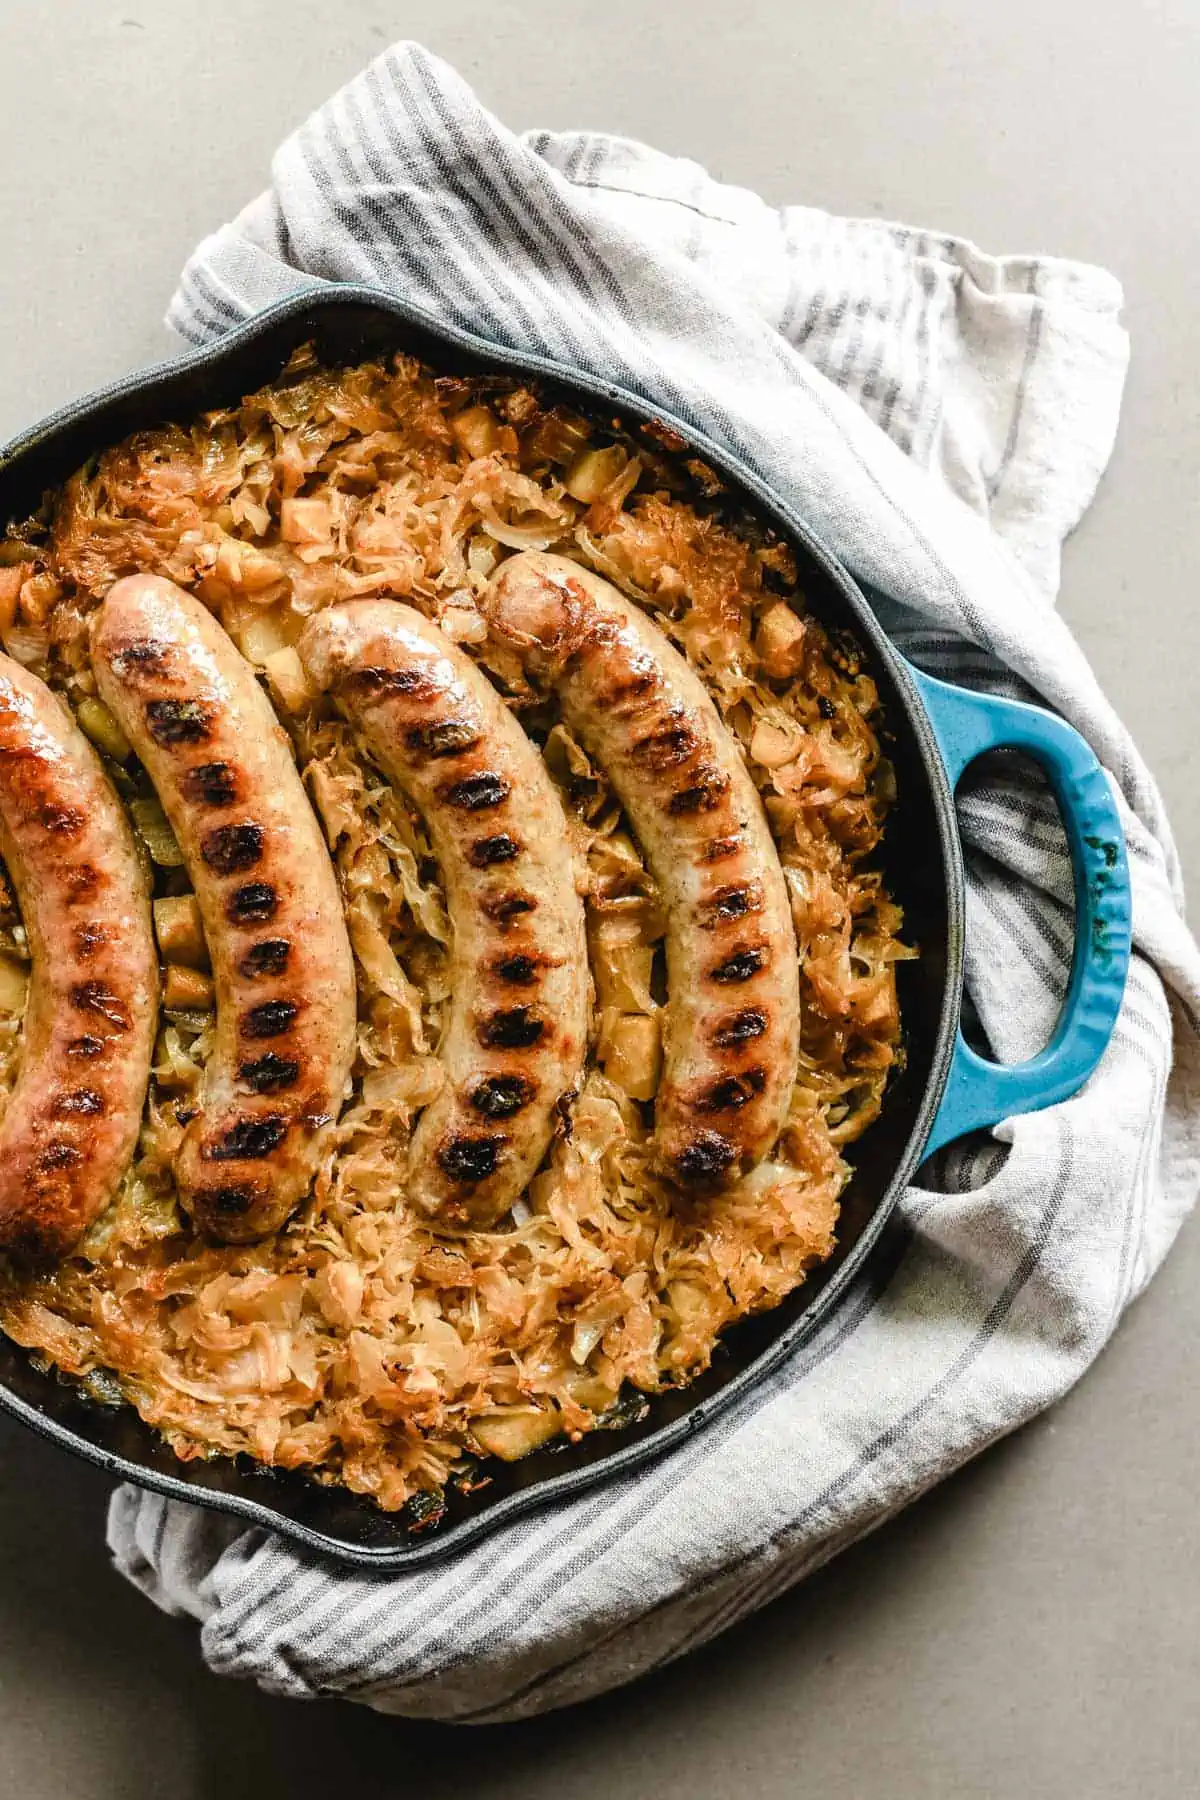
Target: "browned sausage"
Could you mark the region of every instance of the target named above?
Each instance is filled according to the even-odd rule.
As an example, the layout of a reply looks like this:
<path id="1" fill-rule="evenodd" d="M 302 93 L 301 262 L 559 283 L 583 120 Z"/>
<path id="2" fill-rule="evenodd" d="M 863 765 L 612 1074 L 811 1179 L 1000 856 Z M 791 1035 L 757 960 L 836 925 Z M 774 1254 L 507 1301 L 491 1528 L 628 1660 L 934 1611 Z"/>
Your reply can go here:
<path id="1" fill-rule="evenodd" d="M 185 1135 L 176 1170 L 182 1198 L 202 1227 L 231 1242 L 255 1239 L 282 1225 L 308 1191 L 344 1098 L 355 1044 L 356 1002 L 352 957 L 336 879 L 322 835 L 301 784 L 286 737 L 246 661 L 202 604 L 166 580 L 134 575 L 114 584 L 92 627 L 93 664 L 100 690 L 149 773 L 180 844 L 197 895 L 212 963 L 217 999 L 216 1041 L 204 1072 L 202 1110 Z"/>
<path id="2" fill-rule="evenodd" d="M 439 1050 L 447 1084 L 422 1115 L 413 1142 L 409 1195 L 449 1223 L 491 1224 L 511 1207 L 537 1168 L 549 1144 L 558 1112 L 575 1091 L 585 1053 L 589 983 L 583 919 L 564 811 L 539 755 L 510 711 L 469 658 L 417 612 L 394 602 L 364 600 L 336 606 L 309 621 L 299 651 L 313 679 L 359 728 L 378 764 L 423 814 L 442 874 L 452 929 L 452 999 Z"/>
<path id="3" fill-rule="evenodd" d="M 147 1087 L 156 1028 L 158 977 L 146 882 L 127 820 L 95 753 L 57 697 L 39 679 L 5 656 L 0 656 L 0 848 L 17 894 L 32 961 L 20 1070 L 0 1126 L 0 1246 L 22 1253 L 55 1257 L 69 1252 L 92 1220 L 112 1201 L 135 1148 Z"/>
<path id="4" fill-rule="evenodd" d="M 504 562 L 480 604 L 495 638 L 519 652 L 532 679 L 555 690 L 565 721 L 606 772 L 627 813 L 667 907 L 668 1002 L 664 1030 L 664 1071 L 655 1102 L 655 1148 L 662 1169 L 686 1189 L 720 1186 L 754 1165 L 772 1148 L 786 1115 L 798 1067 L 799 989 L 797 952 L 785 881 L 759 797 L 738 749 L 699 679 L 658 628 L 608 583 L 565 558 L 528 551 Z"/>

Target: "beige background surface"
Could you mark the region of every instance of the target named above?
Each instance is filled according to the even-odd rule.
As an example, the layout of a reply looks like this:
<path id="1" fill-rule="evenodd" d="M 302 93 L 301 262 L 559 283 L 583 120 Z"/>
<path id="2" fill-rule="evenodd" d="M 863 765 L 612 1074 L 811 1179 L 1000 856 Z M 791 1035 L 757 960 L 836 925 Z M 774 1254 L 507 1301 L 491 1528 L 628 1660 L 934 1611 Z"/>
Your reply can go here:
<path id="1" fill-rule="evenodd" d="M 1163 783 L 1191 874 L 1200 869 L 1200 820 L 1189 777 L 1200 686 L 1197 230 L 1199 7 L 1196 0 L 836 0 L 560 0 L 553 6 L 470 0 L 4 0 L 0 13 L 0 437 L 97 382 L 163 354 L 160 316 L 185 252 L 259 186 L 278 138 L 389 39 L 414 35 L 455 62 L 510 124 L 608 127 L 690 155 L 772 199 L 905 219 L 970 235 L 993 251 L 1051 250 L 1107 264 L 1125 280 L 1135 357 L 1118 450 L 1094 510 L 1068 551 L 1063 605 Z M 109 1572 L 102 1543 L 105 1481 L 0 1425 L 0 1794 L 40 1800 L 421 1795 L 503 1800 L 824 1796 L 892 1800 L 1175 1800 L 1200 1788 L 1197 1315 L 1200 1238 L 1193 1228 L 1084 1386 L 1057 1410 L 721 1643 L 637 1689 L 530 1726 L 457 1733 L 380 1719 L 357 1709 L 276 1702 L 207 1675 L 190 1628 L 161 1618 Z"/>

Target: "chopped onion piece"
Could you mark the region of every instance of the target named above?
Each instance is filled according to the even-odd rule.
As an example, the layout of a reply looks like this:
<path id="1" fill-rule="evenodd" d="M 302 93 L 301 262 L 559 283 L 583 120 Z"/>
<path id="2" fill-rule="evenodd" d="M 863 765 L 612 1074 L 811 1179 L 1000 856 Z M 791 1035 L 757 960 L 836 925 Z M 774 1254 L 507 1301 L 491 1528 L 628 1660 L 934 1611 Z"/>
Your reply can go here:
<path id="1" fill-rule="evenodd" d="M 130 802 L 129 810 L 136 829 L 153 861 L 161 867 L 174 868 L 184 867 L 184 857 L 159 801 L 152 797 L 141 797 Z"/>
<path id="2" fill-rule="evenodd" d="M 113 760 L 120 763 L 126 762 L 131 753 L 131 745 L 114 716 L 102 702 L 93 697 L 88 697 L 79 703 L 76 716 L 80 727 L 93 744 Z"/>

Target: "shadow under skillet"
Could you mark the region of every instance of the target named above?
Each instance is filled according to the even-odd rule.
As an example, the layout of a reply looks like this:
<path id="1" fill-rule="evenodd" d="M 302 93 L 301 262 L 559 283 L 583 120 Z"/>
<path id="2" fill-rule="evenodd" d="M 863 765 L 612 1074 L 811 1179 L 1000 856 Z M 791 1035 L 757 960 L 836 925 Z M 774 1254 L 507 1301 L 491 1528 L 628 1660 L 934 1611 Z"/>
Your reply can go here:
<path id="1" fill-rule="evenodd" d="M 854 1665 L 865 1647 L 902 1667 L 911 1650 L 903 1641 L 920 1591 L 937 1588 L 1004 1507 L 1003 1489 L 1035 1451 L 1039 1427 L 998 1447 L 950 1483 L 768 1608 L 689 1658 L 591 1703 L 511 1725 L 469 1728 L 384 1717 L 344 1703 L 285 1701 L 210 1674 L 201 1664 L 196 1626 L 158 1613 L 107 1567 L 101 1550 L 108 1479 L 0 1420 L 0 1782 L 0 1791 L 40 1800 L 264 1800 L 287 1799 L 425 1800 L 616 1800 L 643 1794 L 658 1800 L 734 1800 L 744 1775 L 782 1782 L 781 1758 L 799 1781 L 814 1730 L 828 1754 L 830 1701 L 840 1688 L 839 1665 Z M 858 1709 L 843 1693 L 848 1730 Z M 967 1783 L 960 1794 L 992 1793 Z"/>
<path id="2" fill-rule="evenodd" d="M 829 1660 L 828 1632 L 841 1639 L 886 1587 L 888 1572 L 931 1557 L 939 1534 L 929 1512 L 954 1510 L 950 1489 L 925 1511 L 923 1529 L 902 1520 L 697 1656 L 595 1702 L 513 1725 L 465 1728 L 381 1716 L 340 1702 L 300 1703 L 210 1675 L 201 1662 L 195 1624 L 161 1615 L 108 1568 L 101 1546 L 109 1480 L 6 1421 L 0 1424 L 0 1789 L 28 1800 L 245 1800 L 416 1797 L 420 1800 L 460 1800 L 466 1794 L 504 1800 L 652 1794 L 659 1800 L 723 1793 L 720 1759 L 712 1767 L 712 1788 L 697 1788 L 695 1764 L 676 1760 L 675 1747 L 705 1716 L 737 1710 L 749 1731 L 772 1689 Z M 802 1714 L 792 1722 L 802 1740 Z"/>

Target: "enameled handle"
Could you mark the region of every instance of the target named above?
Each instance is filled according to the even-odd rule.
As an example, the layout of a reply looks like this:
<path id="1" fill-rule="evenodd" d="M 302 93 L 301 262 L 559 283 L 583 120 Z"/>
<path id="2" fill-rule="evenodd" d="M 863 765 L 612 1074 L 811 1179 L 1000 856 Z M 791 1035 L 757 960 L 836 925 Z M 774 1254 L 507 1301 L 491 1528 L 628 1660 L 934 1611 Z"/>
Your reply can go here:
<path id="1" fill-rule="evenodd" d="M 927 1154 L 969 1131 L 1060 1102 L 1076 1092 L 1093 1072 L 1110 1040 L 1119 1013 L 1131 951 L 1131 895 L 1124 839 L 1115 801 L 1101 765 L 1083 738 L 1060 718 L 1040 708 L 955 687 L 913 669 L 913 675 L 935 733 L 953 789 L 967 767 L 984 752 L 1001 747 L 1018 748 L 1035 758 L 1045 771 L 1060 809 L 1073 866 L 1076 911 L 1074 957 L 1067 991 L 1051 1042 L 1035 1057 L 1018 1065 L 998 1065 L 970 1049 L 959 1031 L 946 1088 L 926 1146 Z"/>

